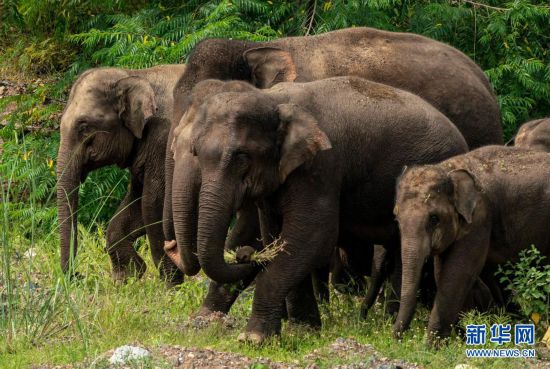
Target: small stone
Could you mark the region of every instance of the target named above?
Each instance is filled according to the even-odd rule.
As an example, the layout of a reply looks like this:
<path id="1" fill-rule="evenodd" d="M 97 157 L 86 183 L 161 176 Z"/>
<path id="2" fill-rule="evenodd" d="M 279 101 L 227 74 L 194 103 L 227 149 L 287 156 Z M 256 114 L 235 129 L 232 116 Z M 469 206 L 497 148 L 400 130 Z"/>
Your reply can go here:
<path id="1" fill-rule="evenodd" d="M 148 358 L 152 355 L 148 350 L 138 347 L 125 345 L 117 348 L 109 360 L 110 364 L 126 364 L 130 361 L 143 360 Z"/>
<path id="2" fill-rule="evenodd" d="M 36 251 L 33 249 L 28 249 L 24 254 L 23 256 L 28 259 L 32 259 L 35 258 L 36 254 Z"/>
<path id="3" fill-rule="evenodd" d="M 27 282 L 26 282 L 23 287 L 24 289 L 29 291 L 30 292 L 35 292 L 39 287 L 39 285 L 34 283 L 31 281 Z"/>
<path id="4" fill-rule="evenodd" d="M 382 364 L 378 366 L 377 365 L 376 369 L 397 369 L 397 367 L 395 365 L 391 364 Z"/>

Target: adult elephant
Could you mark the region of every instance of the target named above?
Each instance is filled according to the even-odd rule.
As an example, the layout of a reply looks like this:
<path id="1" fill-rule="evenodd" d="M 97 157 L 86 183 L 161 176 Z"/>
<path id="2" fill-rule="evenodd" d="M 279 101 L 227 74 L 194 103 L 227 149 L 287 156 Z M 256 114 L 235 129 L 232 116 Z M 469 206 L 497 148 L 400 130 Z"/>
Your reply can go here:
<path id="1" fill-rule="evenodd" d="M 542 119 L 533 120 L 523 124 L 516 135 L 514 141 L 514 146 L 526 148 L 528 149 L 541 151 L 550 152 L 550 118 L 544 118 Z"/>
<path id="2" fill-rule="evenodd" d="M 547 227 L 550 220 L 550 183 L 550 157 L 547 153 L 519 148 L 498 146 L 488 146 L 449 159 L 435 165 L 427 165 L 409 169 L 398 182 L 395 213 L 400 226 L 403 264 L 403 281 L 401 306 L 394 327 L 395 334 L 400 335 L 408 326 L 412 318 L 416 301 L 416 290 L 422 266 L 429 255 L 433 255 L 437 287 L 437 293 L 428 324 L 429 339 L 433 342 L 449 336 L 452 324 L 458 320 L 459 311 L 470 288 L 483 269 L 495 270 L 498 264 L 517 260 L 520 251 L 535 245 L 545 257 L 550 257 L 550 234 Z"/>
<path id="3" fill-rule="evenodd" d="M 416 34 L 391 32 L 362 27 L 356 27 L 313 36 L 284 38 L 268 42 L 251 42 L 223 39 L 210 39 L 200 42 L 188 59 L 187 68 L 174 89 L 175 108 L 166 156 L 166 190 L 164 212 L 166 240 L 174 240 L 172 201 L 172 189 L 174 162 L 170 149 L 173 139 L 173 131 L 188 108 L 190 101 L 186 98 L 196 84 L 204 79 L 238 80 L 248 81 L 260 88 L 268 88 L 280 82 L 305 82 L 336 76 L 354 75 L 409 91 L 425 99 L 450 119 L 463 134 L 470 148 L 474 148 L 492 143 L 499 144 L 503 142 L 498 105 L 490 84 L 480 68 L 468 57 L 453 47 Z M 199 271 L 198 260 L 190 253 L 190 258 L 183 263 L 186 274 L 192 275 Z M 190 218 L 183 243 L 192 245 L 195 225 Z M 185 188 L 192 189 L 198 174 L 190 170 Z M 190 204 L 197 201 L 192 190 L 185 195 L 190 197 L 186 202 Z"/>
<path id="4" fill-rule="evenodd" d="M 113 277 L 117 280 L 123 280 L 135 272 L 139 277 L 145 270 L 145 263 L 133 248 L 133 241 L 146 233 L 149 238 L 152 256 L 156 265 L 160 265 L 161 274 L 175 284 L 183 281 L 183 275 L 168 258 L 164 258 L 162 222 L 162 203 L 164 195 L 164 172 L 165 150 L 173 109 L 173 88 L 185 69 L 185 65 L 165 65 L 141 70 L 131 70 L 115 68 L 97 68 L 86 71 L 77 80 L 72 87 L 67 105 L 61 119 L 61 141 L 58 154 L 57 173 L 58 178 L 57 199 L 61 246 L 61 266 L 64 272 L 71 270 L 71 261 L 76 255 L 77 241 L 78 187 L 92 170 L 109 165 L 116 165 L 122 168 L 128 168 L 131 174 L 131 182 L 127 193 L 109 224 L 107 231 L 107 248 L 113 267 Z"/>
<path id="5" fill-rule="evenodd" d="M 256 287 L 252 313 L 243 339 L 258 342 L 280 331 L 283 302 L 286 297 L 289 317 L 316 326 L 320 324 L 309 275 L 317 267 L 325 266 L 336 245 L 348 234 L 363 240 L 364 246 L 372 243 L 391 244 L 400 239 L 392 211 L 396 180 L 404 166 L 436 161 L 467 151 L 467 144 L 459 131 L 442 113 L 420 98 L 408 92 L 355 77 L 340 77 L 306 83 L 282 83 L 266 91 L 256 89 L 249 92 L 223 92 L 209 97 L 199 108 L 190 132 L 180 136 L 175 144 L 176 169 L 189 152 L 194 155 L 200 167 L 201 179 L 199 194 L 197 247 L 200 266 L 211 279 L 221 283 L 236 282 L 254 275 L 258 270 L 254 264 L 226 264 L 222 253 L 233 212 L 251 203 L 257 204 L 260 213 L 262 236 L 265 244 L 279 235 L 285 246 L 256 277 Z M 180 193 L 187 183 L 174 181 L 174 193 Z M 182 214 L 174 209 L 177 223 Z"/>

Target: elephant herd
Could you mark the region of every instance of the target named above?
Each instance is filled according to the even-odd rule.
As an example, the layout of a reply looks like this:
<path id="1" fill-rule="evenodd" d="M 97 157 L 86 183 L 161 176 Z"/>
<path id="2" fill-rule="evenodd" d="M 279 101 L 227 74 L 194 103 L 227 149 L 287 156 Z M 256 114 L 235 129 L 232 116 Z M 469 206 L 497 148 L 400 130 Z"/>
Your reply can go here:
<path id="1" fill-rule="evenodd" d="M 227 313 L 242 290 L 255 283 L 254 299 L 248 325 L 238 339 L 258 344 L 280 332 L 283 316 L 296 323 L 321 327 L 317 300 L 328 298 L 327 281 L 357 282 L 356 293 L 364 294 L 365 275 L 371 278 L 361 311 L 364 317 L 375 301 L 385 280 L 390 280 L 394 299 L 388 311 L 397 314 L 393 333 L 399 337 L 412 320 L 420 289 L 431 311 L 428 328 L 430 342 L 447 337 L 462 310 L 507 304 L 507 294 L 493 275 L 499 264 L 517 259 L 518 252 L 533 245 L 550 257 L 550 155 L 550 119 L 535 120 L 522 126 L 515 139 L 515 147 L 504 147 L 497 99 L 481 69 L 461 51 L 422 36 L 357 27 L 313 36 L 281 38 L 267 43 L 211 38 L 198 43 L 185 65 L 166 65 L 140 70 L 97 68 L 83 73 L 73 85 L 61 122 L 61 138 L 57 170 L 62 270 L 73 274 L 77 245 L 78 186 L 92 170 L 111 164 L 130 169 L 131 181 L 126 196 L 108 225 L 106 250 L 110 256 L 115 280 L 145 273 L 145 264 L 132 245 L 138 237 L 148 235 L 153 260 L 169 284 L 182 284 L 185 275 L 196 275 L 201 269 L 212 280 L 199 314 Z M 284 246 L 267 263 L 257 264 L 250 255 L 276 242 Z M 226 250 L 237 250 L 237 263 L 224 260 Z"/>

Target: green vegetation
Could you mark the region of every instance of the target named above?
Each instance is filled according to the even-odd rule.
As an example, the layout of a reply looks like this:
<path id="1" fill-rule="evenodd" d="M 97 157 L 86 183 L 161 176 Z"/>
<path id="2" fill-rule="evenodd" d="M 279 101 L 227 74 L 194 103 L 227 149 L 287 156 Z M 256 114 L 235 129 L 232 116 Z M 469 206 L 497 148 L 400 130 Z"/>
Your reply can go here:
<path id="1" fill-rule="evenodd" d="M 70 86 L 78 74 L 87 68 L 106 65 L 134 68 L 143 68 L 162 63 L 182 63 L 199 40 L 209 37 L 228 37 L 253 40 L 264 40 L 293 35 L 313 34 L 346 27 L 366 25 L 389 30 L 419 33 L 450 44 L 465 52 L 485 70 L 499 98 L 506 137 L 510 138 L 520 124 L 528 119 L 550 115 L 550 6 L 543 0 L 488 0 L 481 3 L 468 0 L 356 0 L 348 1 L 304 0 L 280 1 L 248 0 L 130 1 L 123 0 L 0 0 L 0 81 L 23 82 L 28 84 L 23 94 L 0 99 L 0 253 L 0 367 L 15 368 L 43 362 L 63 363 L 81 360 L 122 344 L 133 342 L 154 345 L 161 343 L 212 347 L 285 361 L 300 360 L 304 353 L 325 345 L 338 337 L 355 336 L 359 341 L 371 343 L 385 355 L 423 364 L 432 368 L 448 367 L 465 361 L 463 339 L 454 336 L 449 346 L 438 352 L 426 349 L 422 341 L 427 312 L 423 311 L 401 344 L 396 343 L 390 336 L 391 324 L 379 308 L 367 323 L 358 319 L 358 301 L 337 295 L 330 307 L 323 307 L 324 327 L 320 335 L 285 326 L 283 340 L 258 349 L 234 343 L 245 322 L 252 298 L 249 293 L 239 300 L 232 313 L 236 317 L 237 327 L 231 330 L 216 326 L 198 332 L 185 326 L 189 314 L 197 309 L 206 288 L 203 279 L 194 279 L 179 288 L 167 289 L 157 277 L 148 254 L 146 241 L 141 243 L 141 252 L 148 263 L 148 271 L 142 280 L 116 286 L 110 279 L 108 257 L 103 250 L 105 226 L 126 189 L 128 173 L 114 168 L 105 168 L 92 173 L 80 190 L 81 245 L 77 268 L 85 278 L 70 282 L 60 273 L 55 199 L 55 166 L 58 141 L 59 117 Z M 526 254 L 523 262 L 502 275 L 515 281 L 511 285 L 525 314 L 536 311 L 548 322 L 548 301 L 534 285 L 549 277 L 546 268 L 540 275 L 532 272 L 533 254 Z M 513 360 L 472 362 L 479 367 L 519 367 L 521 363 Z M 504 316 L 469 315 L 462 322 L 512 321 Z"/>
<path id="2" fill-rule="evenodd" d="M 520 261 L 515 264 L 507 263 L 504 268 L 499 268 L 499 274 L 501 274 L 501 282 L 505 283 L 512 292 L 514 302 L 519 305 L 524 315 L 529 317 L 533 314 L 541 315 L 542 321 L 550 322 L 550 264 L 544 265 L 543 261 L 545 258 L 533 245 L 531 249 L 525 250 L 520 253 Z"/>
<path id="3" fill-rule="evenodd" d="M 320 334 L 284 324 L 281 342 L 275 340 L 260 348 L 237 343 L 237 336 L 244 327 L 250 310 L 252 294 L 248 292 L 238 300 L 231 313 L 236 325 L 232 329 L 216 323 L 202 329 L 196 329 L 189 317 L 199 306 L 206 291 L 206 281 L 202 277 L 190 279 L 180 287 L 169 289 L 158 278 L 145 243 L 139 252 L 147 262 L 148 270 L 143 279 L 131 281 L 125 285 L 115 284 L 110 277 L 110 265 L 104 249 L 103 227 L 89 233 L 84 227 L 80 227 L 81 246 L 76 269 L 86 278 L 69 283 L 60 272 L 56 235 L 47 235 L 31 244 L 27 238 L 20 236 L 16 227 L 3 223 L 8 233 L 3 241 L 7 247 L 2 250 L 3 285 L 0 318 L 0 368 L 23 368 L 32 363 L 71 363 L 86 359 L 90 362 L 103 352 L 121 345 L 138 343 L 148 348 L 163 344 L 175 344 L 186 347 L 207 347 L 219 350 L 242 353 L 251 357 L 266 357 L 277 361 L 307 363 L 302 357 L 315 349 L 324 347 L 341 337 L 353 337 L 360 342 L 372 344 L 382 356 L 401 359 L 420 364 L 428 368 L 452 368 L 455 364 L 468 362 L 480 368 L 521 368 L 525 361 L 507 359 L 466 361 L 464 339 L 454 335 L 448 345 L 439 351 L 428 349 L 423 342 L 428 313 L 424 308 L 418 312 L 412 328 L 399 344 L 391 337 L 391 320 L 383 314 L 384 306 L 378 306 L 366 322 L 359 318 L 359 300 L 345 295 L 333 294 L 330 306 L 322 306 L 323 326 Z M 462 325 L 469 323 L 488 324 L 516 321 L 505 315 L 485 315 L 470 313 L 464 319 Z M 330 356 L 317 361 L 321 369 L 342 361 Z M 28 249 L 35 251 L 33 258 L 22 255 Z"/>

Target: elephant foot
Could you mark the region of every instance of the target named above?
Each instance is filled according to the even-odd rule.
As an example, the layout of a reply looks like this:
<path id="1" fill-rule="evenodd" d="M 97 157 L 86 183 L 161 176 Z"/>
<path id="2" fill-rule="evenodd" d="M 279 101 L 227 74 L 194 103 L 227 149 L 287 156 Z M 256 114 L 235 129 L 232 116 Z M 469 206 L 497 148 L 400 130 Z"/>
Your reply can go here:
<path id="1" fill-rule="evenodd" d="M 265 334 L 258 332 L 244 332 L 240 334 L 239 333 L 238 340 L 239 342 L 251 344 L 256 346 L 260 346 L 261 345 L 266 341 L 267 337 Z"/>
<path id="2" fill-rule="evenodd" d="M 180 253 L 175 240 L 170 240 L 172 241 L 164 241 L 164 250 L 166 254 L 173 263 L 177 266 L 180 271 L 183 271 L 183 265 Z"/>
<path id="3" fill-rule="evenodd" d="M 407 329 L 400 323 L 395 322 L 393 326 L 393 337 L 398 340 L 402 339 L 405 331 Z"/>
<path id="4" fill-rule="evenodd" d="M 427 339 L 426 343 L 428 347 L 436 349 L 440 349 L 448 343 L 448 339 L 451 333 L 451 326 L 447 326 L 443 327 L 439 325 L 435 327 L 433 325 L 432 327 L 428 326 L 428 330 Z"/>
<path id="5" fill-rule="evenodd" d="M 162 259 L 158 266 L 160 278 L 165 281 L 167 287 L 171 288 L 183 283 L 184 279 L 184 275 L 182 271 L 167 258 L 162 258 Z"/>
<path id="6" fill-rule="evenodd" d="M 434 349 L 438 350 L 445 346 L 446 345 L 448 341 L 448 337 L 443 337 L 438 334 L 434 332 L 430 332 L 427 337 L 427 339 L 426 343 L 428 347 Z"/>
<path id="7" fill-rule="evenodd" d="M 127 266 L 114 266 L 112 272 L 112 276 L 113 280 L 117 283 L 126 283 L 130 277 L 134 277 L 139 280 L 144 274 L 147 268 L 145 262 L 141 259 L 136 259 L 131 261 Z"/>
<path id="8" fill-rule="evenodd" d="M 256 318 L 252 316 L 248 322 L 246 330 L 238 336 L 238 341 L 249 343 L 255 345 L 261 345 L 270 337 L 276 336 L 280 335 L 281 325 L 281 320 L 279 319 L 267 321 L 262 319 Z"/>
<path id="9" fill-rule="evenodd" d="M 360 318 L 363 319 L 367 319 L 369 310 L 370 310 L 370 307 L 366 299 L 364 299 L 361 305 L 360 312 Z"/>
<path id="10" fill-rule="evenodd" d="M 184 281 L 184 277 L 181 271 L 179 269 L 175 271 L 174 270 L 166 271 L 160 271 L 160 277 L 165 281 L 166 285 L 168 288 L 172 288 L 182 284 Z"/>
<path id="11" fill-rule="evenodd" d="M 399 302 L 393 301 L 392 302 L 388 302 L 385 309 L 385 314 L 391 316 L 393 316 L 397 314 L 399 310 L 400 304 L 399 306 Z"/>
<path id="12" fill-rule="evenodd" d="M 320 314 L 316 305 L 314 309 L 291 309 L 287 311 L 288 315 L 288 323 L 298 326 L 306 327 L 312 330 L 320 330 L 322 325 Z"/>
<path id="13" fill-rule="evenodd" d="M 190 318 L 189 324 L 195 329 L 204 329 L 214 324 L 220 325 L 226 329 L 230 329 L 235 328 L 236 322 L 234 318 L 221 312 L 210 312 L 208 315 L 205 311 L 203 315 L 196 315 Z"/>
<path id="14" fill-rule="evenodd" d="M 195 318 L 200 317 L 204 317 L 219 313 L 224 314 L 223 312 L 213 310 L 208 307 L 204 306 L 201 306 L 199 310 L 195 313 L 193 317 Z"/>

